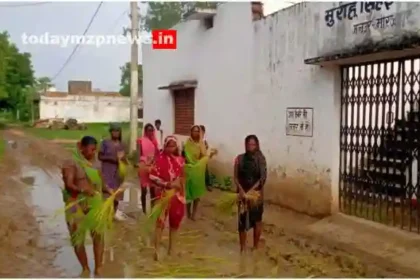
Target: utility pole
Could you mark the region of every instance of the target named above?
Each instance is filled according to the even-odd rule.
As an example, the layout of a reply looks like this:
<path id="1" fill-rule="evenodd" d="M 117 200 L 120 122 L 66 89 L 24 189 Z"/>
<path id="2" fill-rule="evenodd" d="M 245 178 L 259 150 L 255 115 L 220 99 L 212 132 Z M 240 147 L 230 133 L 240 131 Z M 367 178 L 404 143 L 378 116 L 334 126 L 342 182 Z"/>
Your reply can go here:
<path id="1" fill-rule="evenodd" d="M 139 15 L 138 6 L 136 1 L 130 2 L 131 34 L 132 39 L 131 50 L 131 61 L 130 66 L 131 74 L 130 97 L 130 154 L 134 153 L 136 150 L 136 144 L 138 128 L 138 61 L 138 47 L 136 38 L 138 38 L 139 30 Z M 137 186 L 131 186 L 129 189 L 129 206 L 128 204 L 129 211 L 137 212 L 138 208 L 138 195 Z"/>
<path id="2" fill-rule="evenodd" d="M 131 61 L 130 65 L 131 69 L 130 101 L 131 106 L 130 111 L 130 154 L 136 150 L 136 143 L 138 127 L 138 70 L 138 47 L 137 42 L 134 38 L 138 38 L 139 30 L 139 20 L 138 7 L 137 2 L 133 1 L 134 2 L 130 2 L 131 18 L 131 37 L 133 38 L 132 42 L 131 47 Z"/>

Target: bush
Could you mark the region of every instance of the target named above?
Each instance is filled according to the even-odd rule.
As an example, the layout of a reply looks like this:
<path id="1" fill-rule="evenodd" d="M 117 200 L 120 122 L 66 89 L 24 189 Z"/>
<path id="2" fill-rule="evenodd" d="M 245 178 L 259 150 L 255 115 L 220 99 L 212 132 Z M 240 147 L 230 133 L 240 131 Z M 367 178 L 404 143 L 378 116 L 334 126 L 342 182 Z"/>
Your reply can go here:
<path id="1" fill-rule="evenodd" d="M 212 187 L 225 191 L 233 191 L 232 186 L 232 177 L 228 176 L 223 177 L 222 181 L 224 181 L 221 183 L 219 182 L 215 174 L 210 173 L 210 183 Z"/>

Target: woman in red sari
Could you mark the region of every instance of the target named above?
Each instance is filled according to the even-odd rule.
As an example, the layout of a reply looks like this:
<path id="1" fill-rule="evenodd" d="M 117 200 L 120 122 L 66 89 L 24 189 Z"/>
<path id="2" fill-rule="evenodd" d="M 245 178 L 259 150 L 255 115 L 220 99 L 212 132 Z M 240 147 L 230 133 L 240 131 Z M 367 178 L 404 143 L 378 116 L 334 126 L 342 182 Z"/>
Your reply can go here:
<path id="1" fill-rule="evenodd" d="M 167 209 L 163 216 L 158 219 L 155 232 L 155 260 L 158 260 L 158 253 L 163 229 L 168 218 L 170 234 L 169 237 L 168 256 L 173 253 L 173 247 L 175 244 L 176 235 L 185 213 L 185 203 L 186 205 L 185 194 L 184 161 L 179 153 L 177 139 L 173 136 L 167 136 L 164 142 L 163 149 L 156 158 L 154 167 L 151 171 L 150 175 L 150 179 L 155 188 L 155 193 L 157 201 L 165 195 L 168 190 L 174 189 L 176 193 L 171 200 Z"/>

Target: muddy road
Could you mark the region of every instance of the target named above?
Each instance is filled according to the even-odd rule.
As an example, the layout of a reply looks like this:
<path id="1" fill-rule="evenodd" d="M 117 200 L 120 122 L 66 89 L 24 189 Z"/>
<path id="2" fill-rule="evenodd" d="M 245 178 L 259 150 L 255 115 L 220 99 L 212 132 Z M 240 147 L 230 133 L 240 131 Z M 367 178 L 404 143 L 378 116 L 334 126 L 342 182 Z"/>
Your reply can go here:
<path id="1" fill-rule="evenodd" d="M 235 217 L 222 217 L 214 210 L 214 204 L 221 193 L 215 190 L 207 195 L 202 203 L 200 215 L 196 222 L 184 221 L 178 240 L 177 254 L 169 259 L 162 251 L 163 259 L 159 262 L 153 262 L 153 251 L 147 238 L 141 229 L 143 217 L 118 223 L 115 235 L 105 254 L 104 277 L 253 277 L 402 277 L 407 276 L 402 270 L 383 261 L 374 261 L 360 254 L 353 254 L 335 245 L 322 241 L 305 233 L 305 227 L 317 221 L 274 206 L 267 206 L 265 217 L 263 248 L 240 258 Z M 3 175 L 0 182 L 0 205 L 2 210 L 0 214 L 0 247 L 2 251 L 0 262 L 0 277 L 78 277 L 81 271 L 71 247 L 63 216 L 59 211 L 63 206 L 60 189 L 61 183 L 58 171 L 61 162 L 69 152 L 59 145 L 30 137 L 16 131 L 3 131 L 4 136 L 10 143 L 7 148 L 6 157 L 0 167 L 0 171 Z M 92 248 L 88 244 L 87 251 L 93 268 Z M 167 246 L 167 231 L 164 231 L 162 250 Z M 251 233 L 249 233 L 249 246 L 253 245 Z"/>

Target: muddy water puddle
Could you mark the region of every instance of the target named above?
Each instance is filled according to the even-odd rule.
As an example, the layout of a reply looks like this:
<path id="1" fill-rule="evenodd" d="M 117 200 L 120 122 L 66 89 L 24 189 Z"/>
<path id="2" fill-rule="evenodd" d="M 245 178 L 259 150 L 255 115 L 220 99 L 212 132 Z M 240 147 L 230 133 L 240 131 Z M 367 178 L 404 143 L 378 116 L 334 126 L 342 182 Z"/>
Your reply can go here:
<path id="1" fill-rule="evenodd" d="M 56 178 L 50 178 L 53 173 L 34 166 L 25 165 L 21 167 L 22 178 L 25 183 L 31 182 L 30 203 L 35 207 L 34 212 L 36 218 L 41 232 L 40 246 L 50 251 L 54 251 L 56 254 L 54 266 L 62 272 L 62 276 L 67 277 L 77 277 L 80 273 L 80 266 L 76 258 L 72 247 L 70 244 L 70 239 L 62 210 L 64 206 L 62 199 L 62 195 L 60 185 Z M 89 259 L 93 261 L 92 245 L 87 245 L 87 252 Z M 93 267 L 93 262 L 89 265 Z"/>

